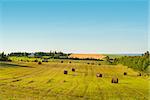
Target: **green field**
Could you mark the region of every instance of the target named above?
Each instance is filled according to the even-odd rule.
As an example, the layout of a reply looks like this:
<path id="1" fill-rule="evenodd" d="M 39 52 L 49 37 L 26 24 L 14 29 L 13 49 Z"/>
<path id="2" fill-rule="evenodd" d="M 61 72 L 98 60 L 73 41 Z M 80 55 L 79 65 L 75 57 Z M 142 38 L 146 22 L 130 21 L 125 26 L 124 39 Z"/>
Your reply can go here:
<path id="1" fill-rule="evenodd" d="M 125 66 L 121 65 L 98 65 L 97 63 L 93 65 L 85 63 L 75 63 L 73 60 L 71 64 L 66 61 L 64 63 L 60 63 L 60 61 L 50 62 L 46 63 L 46 62 L 39 65 L 35 62 L 27 62 L 15 61 L 13 62 L 0 62 L 0 100 L 147 100 L 150 98 L 149 95 L 149 84 L 150 80 L 148 76 L 137 76 L 138 72 L 135 71 Z M 118 77 L 119 81 L 119 83 L 117 84 L 111 83 L 112 76 L 113 77 Z M 96 73 L 102 73 L 104 77 L 98 78 L 96 77 Z M 68 70 L 68 74 L 66 76 L 63 72 L 64 70 Z M 77 72 L 72 72 L 70 68 L 75 68 Z M 128 72 L 126 76 L 123 75 L 124 72 Z"/>

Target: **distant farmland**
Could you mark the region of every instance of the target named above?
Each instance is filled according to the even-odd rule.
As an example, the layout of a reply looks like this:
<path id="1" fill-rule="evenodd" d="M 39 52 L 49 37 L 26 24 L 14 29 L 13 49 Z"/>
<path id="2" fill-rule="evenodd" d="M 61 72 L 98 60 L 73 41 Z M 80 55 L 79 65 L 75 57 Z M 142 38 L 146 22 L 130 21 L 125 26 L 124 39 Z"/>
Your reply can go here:
<path id="1" fill-rule="evenodd" d="M 105 55 L 101 54 L 72 54 L 68 57 L 70 58 L 74 58 L 85 59 L 102 59 L 106 57 Z"/>

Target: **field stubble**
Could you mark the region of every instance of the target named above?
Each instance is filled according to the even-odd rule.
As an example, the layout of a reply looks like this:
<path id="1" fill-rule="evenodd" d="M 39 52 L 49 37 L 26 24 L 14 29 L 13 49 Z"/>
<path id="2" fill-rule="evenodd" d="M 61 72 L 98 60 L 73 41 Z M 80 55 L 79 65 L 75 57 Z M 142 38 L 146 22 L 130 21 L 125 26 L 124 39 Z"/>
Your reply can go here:
<path id="1" fill-rule="evenodd" d="M 93 100 L 128 100 L 136 100 L 134 99 L 143 100 L 148 100 L 149 96 L 149 87 L 148 85 L 149 81 L 147 76 L 147 78 L 143 76 L 142 77 L 138 77 L 137 75 L 138 73 L 129 68 L 125 66 L 119 65 L 90 65 L 81 63 L 65 63 L 55 62 L 43 63 L 40 65 L 34 62 L 19 62 L 7 63 L 1 62 L 0 65 L 0 99 L 5 99 L 26 100 L 30 99 L 45 100 L 49 99 L 53 100 L 57 99 L 58 100 Z M 120 83 L 116 84 L 112 84 L 111 81 L 112 77 L 118 77 Z M 102 77 L 96 77 L 96 73 L 100 73 L 104 76 Z M 67 75 L 63 74 L 63 70 L 68 70 L 68 74 Z M 75 73 L 71 71 L 72 67 L 76 69 Z M 127 72 L 128 75 L 124 76 L 122 73 Z M 11 67 L 10 65 L 15 65 Z M 22 67 L 22 66 L 26 66 L 27 67 Z M 8 67 L 6 66 L 9 65 Z M 16 66 L 19 65 L 21 66 Z"/>

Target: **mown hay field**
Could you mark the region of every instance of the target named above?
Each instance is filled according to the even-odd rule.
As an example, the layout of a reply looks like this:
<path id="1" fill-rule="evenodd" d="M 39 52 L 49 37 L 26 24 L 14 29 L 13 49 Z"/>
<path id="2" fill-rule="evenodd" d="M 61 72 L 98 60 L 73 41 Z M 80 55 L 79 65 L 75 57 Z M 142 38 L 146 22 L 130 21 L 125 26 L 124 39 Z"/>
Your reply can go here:
<path id="1" fill-rule="evenodd" d="M 121 100 L 148 100 L 149 98 L 149 76 L 137 76 L 139 73 L 125 66 L 119 65 L 93 65 L 85 63 L 73 63 L 66 62 L 62 63 L 58 62 L 53 62 L 43 63 L 40 65 L 36 62 L 24 62 L 19 61 L 15 62 L 0 62 L 0 100 L 10 100 L 8 99 L 17 100 Z M 111 83 L 112 76 L 113 77 L 117 77 L 119 81 L 119 83 Z M 96 77 L 96 73 L 100 73 L 104 76 L 100 77 Z M 64 74 L 64 70 L 68 70 L 68 74 Z M 75 72 L 72 72 L 72 68 L 75 68 Z M 127 75 L 124 75 L 124 72 L 127 72 Z"/>
<path id="2" fill-rule="evenodd" d="M 84 59 L 88 58 L 95 59 L 104 59 L 106 56 L 102 54 L 72 54 L 68 57 L 71 58 L 77 58 Z"/>

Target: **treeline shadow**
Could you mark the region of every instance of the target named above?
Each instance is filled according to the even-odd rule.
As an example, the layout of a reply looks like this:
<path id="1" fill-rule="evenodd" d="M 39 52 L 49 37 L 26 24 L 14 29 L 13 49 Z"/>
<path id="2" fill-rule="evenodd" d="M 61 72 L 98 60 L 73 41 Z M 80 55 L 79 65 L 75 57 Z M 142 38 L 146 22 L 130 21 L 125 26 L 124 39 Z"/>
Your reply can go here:
<path id="1" fill-rule="evenodd" d="M 22 67 L 35 68 L 31 66 L 20 65 L 18 64 L 14 64 L 8 63 L 0 62 L 0 67 Z"/>

